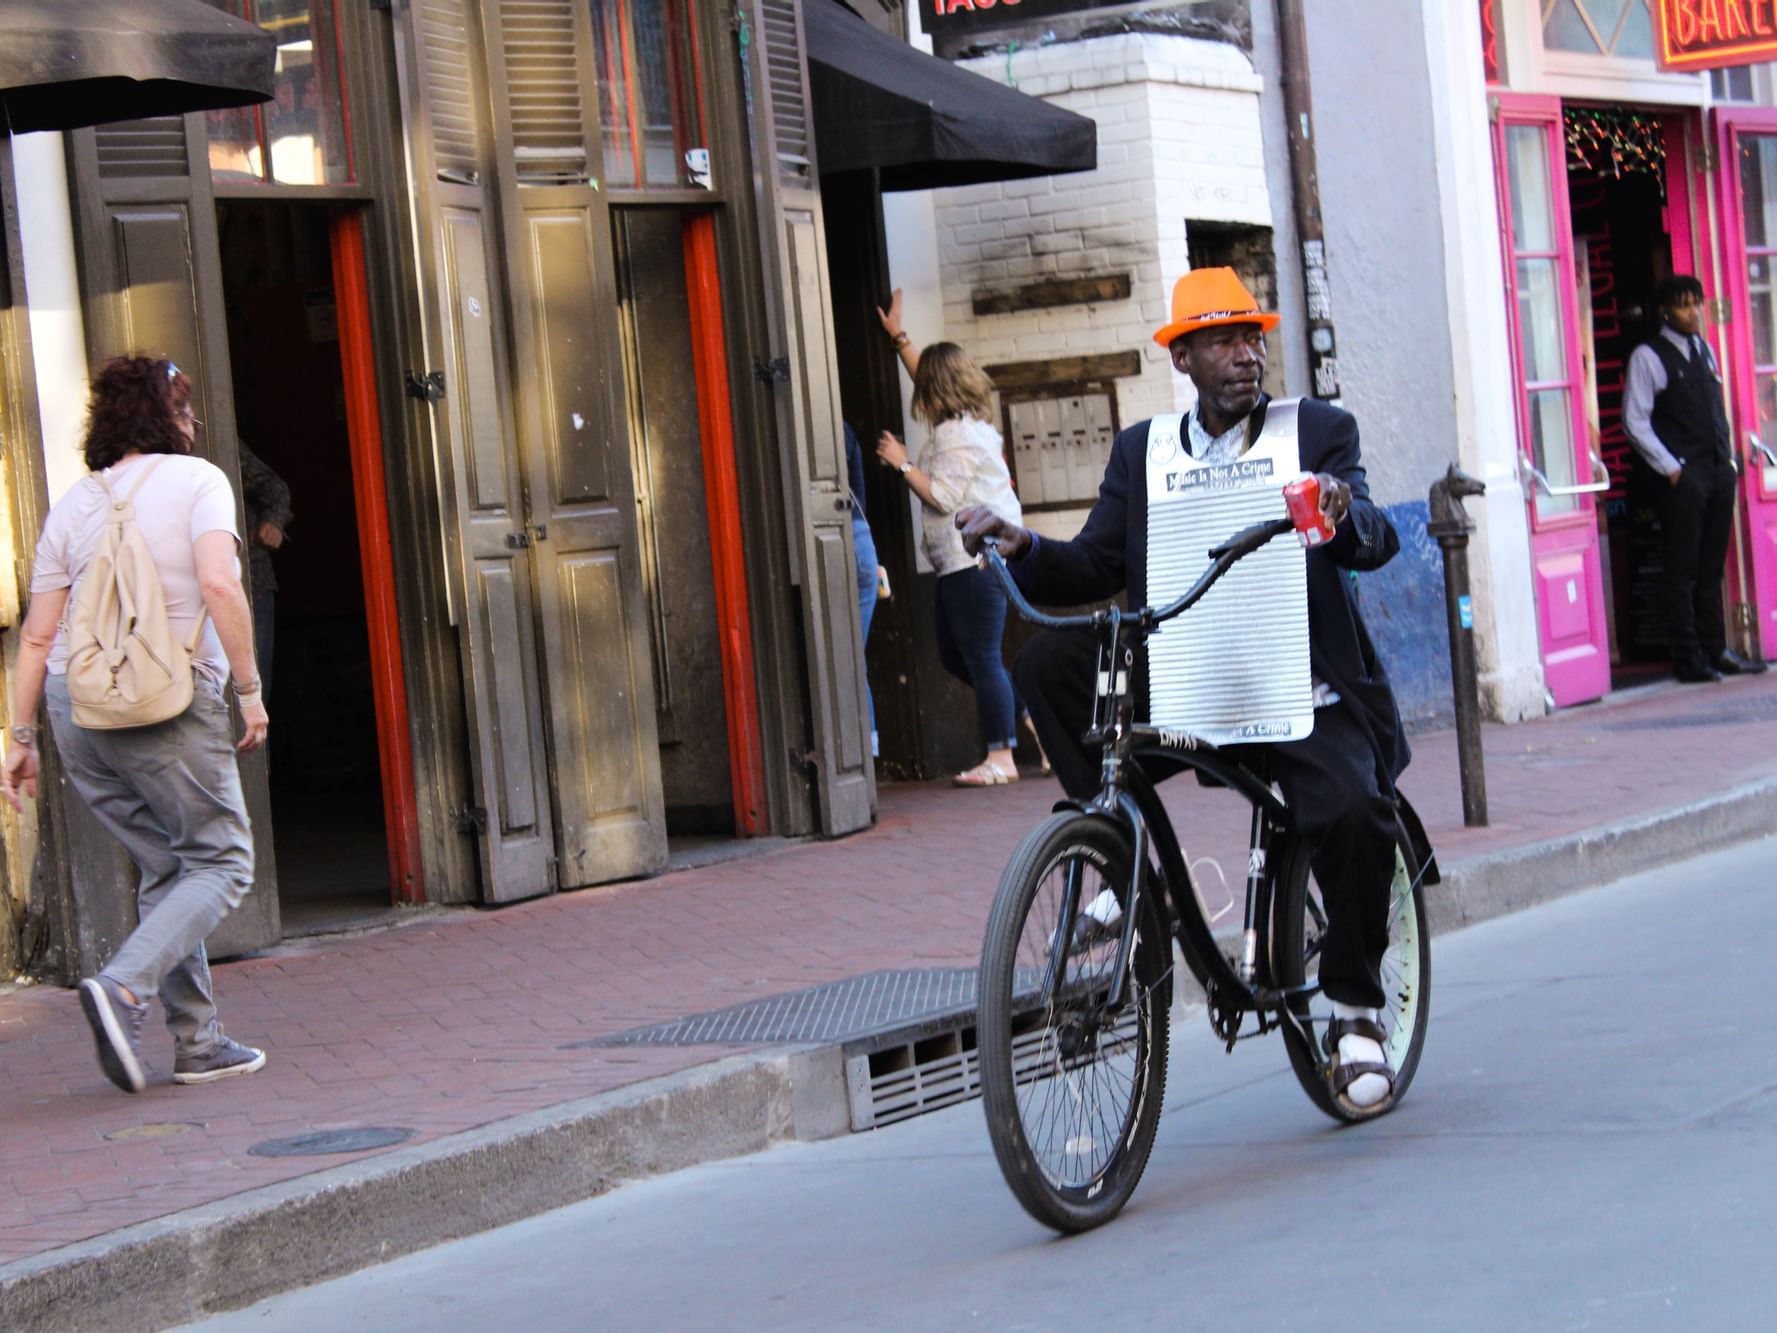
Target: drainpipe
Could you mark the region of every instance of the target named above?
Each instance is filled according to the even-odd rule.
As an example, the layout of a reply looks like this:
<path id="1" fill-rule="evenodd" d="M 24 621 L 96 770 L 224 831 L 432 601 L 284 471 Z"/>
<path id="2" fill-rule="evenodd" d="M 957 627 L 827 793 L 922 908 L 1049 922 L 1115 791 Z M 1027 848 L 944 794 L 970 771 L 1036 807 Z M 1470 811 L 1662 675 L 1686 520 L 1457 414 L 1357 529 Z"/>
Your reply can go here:
<path id="1" fill-rule="evenodd" d="M 1317 162 L 1312 129 L 1312 97 L 1303 0 L 1274 0 L 1280 43 L 1280 82 L 1288 134 L 1293 209 L 1301 254 L 1308 320 L 1307 334 L 1311 396 L 1338 403 L 1341 393 L 1318 184 Z"/>

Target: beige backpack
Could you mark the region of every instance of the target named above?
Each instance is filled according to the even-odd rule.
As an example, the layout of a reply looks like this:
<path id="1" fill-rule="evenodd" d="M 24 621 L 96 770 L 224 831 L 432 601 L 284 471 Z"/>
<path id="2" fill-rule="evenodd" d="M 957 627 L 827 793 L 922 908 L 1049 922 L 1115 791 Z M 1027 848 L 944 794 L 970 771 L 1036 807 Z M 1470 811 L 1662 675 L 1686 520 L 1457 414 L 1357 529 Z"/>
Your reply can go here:
<path id="1" fill-rule="evenodd" d="M 146 463 L 129 494 L 120 500 L 102 474 L 93 474 L 111 501 L 105 530 L 77 590 L 67 627 L 68 659 L 66 680 L 74 723 L 88 729 L 121 729 L 152 725 L 180 715 L 190 706 L 194 692 L 192 659 L 207 618 L 201 613 L 188 644 L 175 637 L 168 617 L 164 590 L 151 554 L 134 518 L 134 499 L 162 459 L 156 456 Z"/>

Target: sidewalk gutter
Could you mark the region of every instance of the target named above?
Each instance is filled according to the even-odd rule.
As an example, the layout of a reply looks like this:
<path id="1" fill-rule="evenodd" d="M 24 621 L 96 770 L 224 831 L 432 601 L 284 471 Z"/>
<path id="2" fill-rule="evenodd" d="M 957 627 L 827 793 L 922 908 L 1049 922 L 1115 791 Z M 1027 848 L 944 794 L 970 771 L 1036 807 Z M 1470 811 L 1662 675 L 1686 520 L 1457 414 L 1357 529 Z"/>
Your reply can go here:
<path id="1" fill-rule="evenodd" d="M 1710 797 L 1565 837 L 1465 859 L 1445 868 L 1444 883 L 1431 889 L 1428 903 L 1434 936 L 1664 865 L 1777 833 L 1777 778 L 1766 778 L 1731 788 Z"/>
<path id="2" fill-rule="evenodd" d="M 602 1194 L 624 1182 L 756 1151 L 786 1139 L 831 1137 L 850 1130 L 842 1067 L 836 1047 L 735 1057 L 627 1088 L 500 1121 L 479 1128 L 241 1194 L 0 1267 L 0 1329 L 15 1333 L 82 1328 L 164 1329 Z"/>
<path id="3" fill-rule="evenodd" d="M 843 1045 L 835 1044 L 732 1057 L 646 1083 L 531 1113 L 264 1188 L 0 1266 L 0 1328 L 12 1333 L 83 1327 L 167 1328 L 601 1194 L 627 1181 L 765 1149 L 777 1142 L 837 1137 L 850 1129 Z M 1734 787 L 1716 796 L 1563 838 L 1451 863 L 1430 899 L 1433 934 L 1441 934 L 1734 843 L 1777 833 L 1777 777 Z"/>

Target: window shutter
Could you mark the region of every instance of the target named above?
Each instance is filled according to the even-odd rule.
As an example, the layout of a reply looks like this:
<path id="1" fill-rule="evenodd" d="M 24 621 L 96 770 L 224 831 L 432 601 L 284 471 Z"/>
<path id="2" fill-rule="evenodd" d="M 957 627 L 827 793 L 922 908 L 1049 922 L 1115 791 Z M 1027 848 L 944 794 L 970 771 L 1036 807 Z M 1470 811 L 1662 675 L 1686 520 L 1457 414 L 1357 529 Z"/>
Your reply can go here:
<path id="1" fill-rule="evenodd" d="M 98 174 L 101 181 L 154 178 L 178 178 L 188 176 L 186 131 L 184 117 L 174 117 L 111 123 L 96 128 Z"/>
<path id="2" fill-rule="evenodd" d="M 813 168 L 798 18 L 794 0 L 763 0 L 760 6 L 763 45 L 770 92 L 771 122 L 780 177 L 789 184 L 812 184 Z"/>
<path id="3" fill-rule="evenodd" d="M 427 108 L 431 122 L 434 169 L 439 178 L 471 183 L 479 179 L 479 151 L 475 88 L 470 64 L 471 54 L 464 0 L 418 0 L 416 18 L 425 72 Z"/>
<path id="4" fill-rule="evenodd" d="M 589 173 L 579 67 L 576 52 L 576 6 L 573 0 L 502 0 L 501 11 L 505 67 L 511 120 L 515 172 L 520 185 L 583 183 Z"/>

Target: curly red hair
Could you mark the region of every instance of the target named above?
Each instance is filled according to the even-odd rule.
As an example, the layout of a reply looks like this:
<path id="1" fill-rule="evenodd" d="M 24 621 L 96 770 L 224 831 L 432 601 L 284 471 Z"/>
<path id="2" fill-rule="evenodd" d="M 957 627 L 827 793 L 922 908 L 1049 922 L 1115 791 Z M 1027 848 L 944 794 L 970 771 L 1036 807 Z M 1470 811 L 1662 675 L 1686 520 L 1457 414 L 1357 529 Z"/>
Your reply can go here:
<path id="1" fill-rule="evenodd" d="M 191 381 L 168 358 L 136 355 L 113 358 L 100 369 L 91 386 L 83 457 L 90 471 L 110 467 L 131 452 L 146 454 L 189 454 L 192 447 L 181 421 L 190 412 Z"/>

